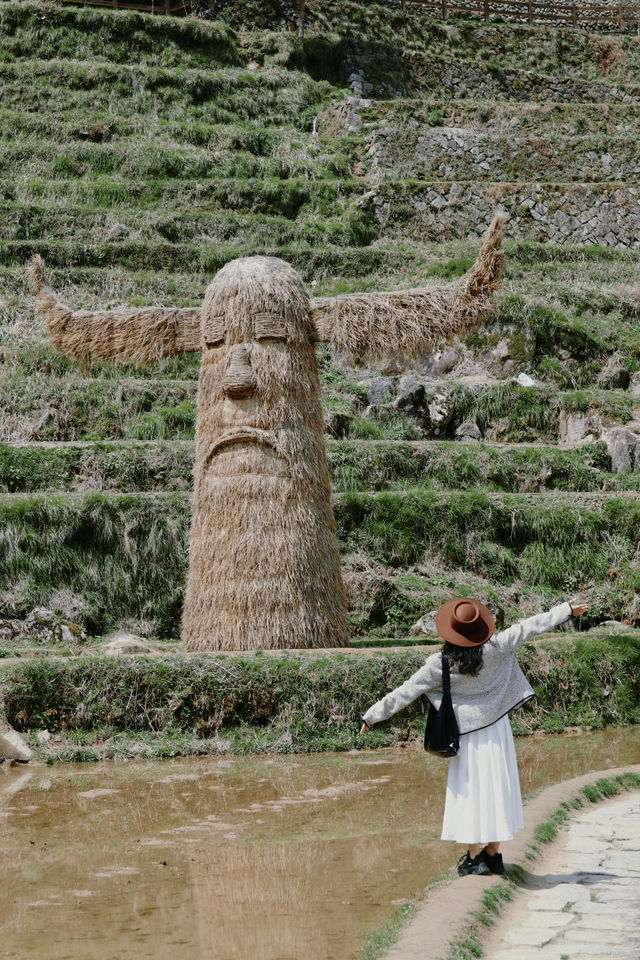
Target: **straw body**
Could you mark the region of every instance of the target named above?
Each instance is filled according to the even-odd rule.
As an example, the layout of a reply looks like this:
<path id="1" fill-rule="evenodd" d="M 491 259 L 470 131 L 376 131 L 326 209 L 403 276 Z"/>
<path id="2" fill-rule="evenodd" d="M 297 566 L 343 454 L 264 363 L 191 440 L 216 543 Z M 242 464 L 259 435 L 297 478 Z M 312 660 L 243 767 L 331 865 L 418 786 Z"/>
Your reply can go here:
<path id="1" fill-rule="evenodd" d="M 181 634 L 188 650 L 327 647 L 347 644 L 345 591 L 342 583 L 325 448 L 313 330 L 306 290 L 298 274 L 282 260 L 256 256 L 227 263 L 208 288 L 202 311 L 202 364 L 199 381 L 193 511 L 188 572 Z"/>

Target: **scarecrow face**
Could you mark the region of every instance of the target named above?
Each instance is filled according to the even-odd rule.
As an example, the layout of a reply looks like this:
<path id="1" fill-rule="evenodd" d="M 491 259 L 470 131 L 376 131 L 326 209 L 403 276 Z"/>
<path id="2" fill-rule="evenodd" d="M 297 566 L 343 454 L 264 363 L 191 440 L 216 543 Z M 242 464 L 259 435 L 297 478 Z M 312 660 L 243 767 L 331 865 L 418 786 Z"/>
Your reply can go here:
<path id="1" fill-rule="evenodd" d="M 289 265 L 273 258 L 256 257 L 237 261 L 222 269 L 208 289 L 203 308 L 202 329 L 203 360 L 198 399 L 201 431 L 204 435 L 199 438 L 205 474 L 211 483 L 217 478 L 254 474 L 284 478 L 299 473 L 303 445 L 310 451 L 307 441 L 322 431 L 314 342 L 307 295 L 301 280 Z"/>

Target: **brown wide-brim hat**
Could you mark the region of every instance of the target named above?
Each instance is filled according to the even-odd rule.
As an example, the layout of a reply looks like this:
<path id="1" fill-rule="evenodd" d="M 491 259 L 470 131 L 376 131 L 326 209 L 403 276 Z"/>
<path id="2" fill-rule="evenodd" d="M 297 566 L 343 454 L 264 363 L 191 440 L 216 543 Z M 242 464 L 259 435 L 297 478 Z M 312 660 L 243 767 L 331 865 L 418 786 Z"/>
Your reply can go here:
<path id="1" fill-rule="evenodd" d="M 457 646 L 472 647 L 483 644 L 493 635 L 495 628 L 494 619 L 489 609 L 479 601 L 473 598 L 465 597 L 458 597 L 450 600 L 443 604 L 436 613 L 435 624 L 438 634 L 446 641 Z"/>

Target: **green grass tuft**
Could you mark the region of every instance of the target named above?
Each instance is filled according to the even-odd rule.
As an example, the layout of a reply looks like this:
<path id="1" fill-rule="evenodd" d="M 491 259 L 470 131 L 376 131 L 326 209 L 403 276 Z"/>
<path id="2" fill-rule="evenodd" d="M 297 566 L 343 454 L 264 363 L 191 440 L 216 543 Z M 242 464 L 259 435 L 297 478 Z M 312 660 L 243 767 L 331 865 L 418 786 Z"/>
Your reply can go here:
<path id="1" fill-rule="evenodd" d="M 403 930 L 417 912 L 418 908 L 418 900 L 414 899 L 397 907 L 386 921 L 370 934 L 362 947 L 357 954 L 357 960 L 381 960 L 386 954 L 391 946 L 396 943 Z"/>

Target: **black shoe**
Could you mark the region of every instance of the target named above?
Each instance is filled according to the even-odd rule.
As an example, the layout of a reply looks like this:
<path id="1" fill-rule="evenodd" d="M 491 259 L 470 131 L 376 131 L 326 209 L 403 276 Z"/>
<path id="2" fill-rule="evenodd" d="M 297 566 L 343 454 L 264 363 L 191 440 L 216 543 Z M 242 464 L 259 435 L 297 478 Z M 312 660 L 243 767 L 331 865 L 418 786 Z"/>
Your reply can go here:
<path id="1" fill-rule="evenodd" d="M 484 848 L 479 855 L 492 874 L 504 874 L 505 870 L 502 856 L 499 852 L 492 855 L 487 852 L 486 848 Z"/>
<path id="2" fill-rule="evenodd" d="M 472 874 L 479 875 L 489 875 L 491 872 L 481 853 L 471 859 L 468 851 L 466 855 L 458 866 L 458 875 L 463 876 Z"/>

